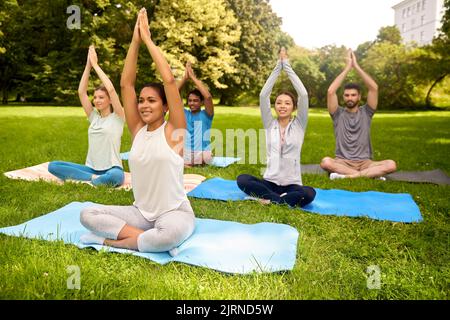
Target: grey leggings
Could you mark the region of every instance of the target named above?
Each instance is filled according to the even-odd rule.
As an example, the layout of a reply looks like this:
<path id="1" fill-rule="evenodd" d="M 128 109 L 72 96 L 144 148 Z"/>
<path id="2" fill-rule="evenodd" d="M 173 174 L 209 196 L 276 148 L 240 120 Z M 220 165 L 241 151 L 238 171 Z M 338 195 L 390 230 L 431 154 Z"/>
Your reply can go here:
<path id="1" fill-rule="evenodd" d="M 82 225 L 97 235 L 108 239 L 117 240 L 118 234 L 127 223 L 130 226 L 144 230 L 139 236 L 137 240 L 138 250 L 141 252 L 161 252 L 168 251 L 178 246 L 184 241 L 193 233 L 195 225 L 195 217 L 189 202 L 185 201 L 178 209 L 170 211 L 160 216 L 154 221 L 148 221 L 135 206 L 122 206 L 100 205 L 86 208 L 81 211 L 80 221 Z"/>

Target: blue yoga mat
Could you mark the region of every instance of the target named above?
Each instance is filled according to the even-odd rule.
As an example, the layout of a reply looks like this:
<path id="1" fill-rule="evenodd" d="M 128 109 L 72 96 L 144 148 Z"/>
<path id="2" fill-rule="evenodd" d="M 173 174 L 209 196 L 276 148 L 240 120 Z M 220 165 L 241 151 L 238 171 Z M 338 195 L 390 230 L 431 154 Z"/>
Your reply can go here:
<path id="1" fill-rule="evenodd" d="M 324 190 L 316 188 L 317 195 L 314 201 L 301 209 L 309 212 L 327 215 L 331 215 L 357 217 L 366 217 L 377 220 L 384 220 L 408 223 L 423 221 L 419 208 L 410 194 L 394 194 L 371 191 L 367 192 L 353 192 L 341 190 Z M 237 185 L 236 181 L 216 178 L 205 181 L 189 193 L 188 196 L 199 198 L 227 201 L 235 201 L 251 199 L 248 195 L 241 191 Z"/>
<path id="2" fill-rule="evenodd" d="M 161 264 L 176 261 L 217 270 L 223 272 L 244 274 L 254 272 L 275 272 L 293 269 L 295 262 L 299 232 L 294 228 L 287 225 L 271 223 L 261 223 L 250 225 L 235 222 L 196 218 L 196 227 L 192 236 L 179 246 L 179 254 L 172 258 L 167 252 L 159 253 L 142 253 L 131 250 L 115 248 L 99 245 L 84 245 L 79 242 L 79 237 L 89 231 L 80 224 L 80 212 L 83 208 L 96 204 L 91 202 L 72 202 L 62 208 L 19 225 L 0 229 L 0 233 L 15 236 L 22 236 L 28 238 L 37 238 L 50 241 L 61 240 L 68 244 L 73 244 L 81 248 L 92 247 L 98 250 L 105 249 L 112 252 L 127 253 L 142 257 Z"/>
<path id="3" fill-rule="evenodd" d="M 226 167 L 241 160 L 241 158 L 227 157 L 213 157 L 211 162 L 210 165 L 217 167 Z"/>
<path id="4" fill-rule="evenodd" d="M 227 157 L 213 157 L 211 162 L 210 164 L 211 166 L 220 167 L 226 167 L 234 163 L 238 162 L 241 158 Z M 125 152 L 120 154 L 122 160 L 128 160 L 129 156 L 129 152 Z"/>

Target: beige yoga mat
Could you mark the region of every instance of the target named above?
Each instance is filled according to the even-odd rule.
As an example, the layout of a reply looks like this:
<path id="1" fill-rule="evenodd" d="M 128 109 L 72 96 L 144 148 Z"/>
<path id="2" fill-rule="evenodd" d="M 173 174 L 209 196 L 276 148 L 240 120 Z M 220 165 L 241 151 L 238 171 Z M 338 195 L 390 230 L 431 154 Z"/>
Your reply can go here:
<path id="1" fill-rule="evenodd" d="M 12 179 L 18 179 L 30 181 L 36 181 L 43 180 L 49 182 L 54 182 L 59 184 L 63 184 L 65 182 L 51 174 L 48 170 L 48 166 L 49 162 L 40 164 L 30 167 L 25 168 L 7 172 L 4 173 L 5 176 Z M 195 174 L 184 174 L 184 186 L 186 193 L 190 192 L 192 190 L 205 180 L 206 178 L 203 176 Z M 131 181 L 131 174 L 128 172 L 124 172 L 125 176 L 124 183 L 116 189 L 122 189 L 129 190 L 132 188 Z M 93 185 L 89 182 L 85 181 L 81 181 L 69 180 L 72 182 L 81 183 L 85 183 L 91 185 Z"/>

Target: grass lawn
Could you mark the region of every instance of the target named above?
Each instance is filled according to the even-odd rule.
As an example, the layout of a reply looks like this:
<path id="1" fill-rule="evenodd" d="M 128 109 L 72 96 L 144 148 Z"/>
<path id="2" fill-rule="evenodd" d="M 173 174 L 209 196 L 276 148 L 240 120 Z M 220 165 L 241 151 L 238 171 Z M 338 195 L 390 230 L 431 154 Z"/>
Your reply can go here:
<path id="1" fill-rule="evenodd" d="M 370 219 L 324 216 L 272 205 L 264 206 L 255 202 L 224 202 L 190 199 L 197 217 L 236 221 L 244 223 L 272 222 L 288 224 L 298 229 L 300 233 L 295 268 L 290 272 L 273 274 L 229 275 L 203 268 L 177 263 L 162 266 L 145 259 L 128 255 L 99 252 L 89 249 L 81 250 L 72 245 L 0 235 L 0 299 L 450 299 L 450 281 L 450 186 L 389 182 L 366 179 L 331 181 L 324 175 L 303 175 L 303 184 L 326 189 L 335 188 L 356 191 L 372 190 L 395 193 L 410 193 L 420 208 L 424 221 L 415 225 L 375 221 Z M 81 108 L 61 107 L 4 107 L 0 108 L 0 171 L 4 172 L 53 160 L 61 160 L 84 163 L 87 150 L 87 121 Z M 372 127 L 372 140 L 375 159 L 393 159 L 397 161 L 399 170 L 428 170 L 440 168 L 450 174 L 450 111 L 437 112 L 379 113 L 375 115 Z M 107 204 L 128 205 L 132 202 L 132 193 L 69 183 L 62 186 L 43 182 L 32 182 L 9 180 L 2 174 L 0 178 L 0 227 L 19 224 L 57 209 L 73 201 L 90 201 Z M 334 140 L 331 120 L 325 110 L 311 110 L 307 132 L 302 152 L 302 163 L 319 163 L 323 156 L 334 154 Z M 225 132 L 226 128 L 258 129 L 262 126 L 258 108 L 218 108 L 212 126 Z M 263 164 L 241 164 L 222 169 L 207 167 L 189 169 L 185 172 L 232 179 L 242 173 L 259 175 Z M 69 275 L 66 270 L 69 265 L 78 265 L 81 270 L 81 290 L 68 290 L 66 283 Z M 381 271 L 381 289 L 367 289 L 367 267 L 377 264 Z M 122 152 L 130 149 L 130 137 L 126 129 L 122 141 Z"/>

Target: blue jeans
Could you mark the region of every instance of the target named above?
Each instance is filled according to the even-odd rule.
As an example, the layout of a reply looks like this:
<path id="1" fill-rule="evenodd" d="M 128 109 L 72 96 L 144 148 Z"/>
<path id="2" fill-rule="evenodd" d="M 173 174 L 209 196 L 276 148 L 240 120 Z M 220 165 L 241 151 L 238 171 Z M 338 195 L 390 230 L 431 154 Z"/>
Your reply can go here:
<path id="1" fill-rule="evenodd" d="M 105 170 L 95 170 L 87 166 L 74 163 L 70 162 L 58 161 L 53 161 L 49 163 L 48 169 L 50 173 L 63 180 L 69 179 L 86 181 L 90 181 L 94 186 L 101 185 L 108 185 L 116 187 L 122 185 L 124 178 L 124 173 L 122 168 L 115 166 L 109 169 Z M 91 180 L 93 174 L 98 175 L 97 179 Z"/>

